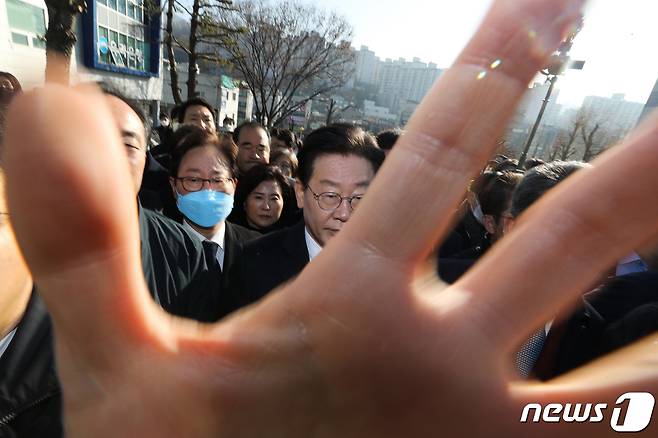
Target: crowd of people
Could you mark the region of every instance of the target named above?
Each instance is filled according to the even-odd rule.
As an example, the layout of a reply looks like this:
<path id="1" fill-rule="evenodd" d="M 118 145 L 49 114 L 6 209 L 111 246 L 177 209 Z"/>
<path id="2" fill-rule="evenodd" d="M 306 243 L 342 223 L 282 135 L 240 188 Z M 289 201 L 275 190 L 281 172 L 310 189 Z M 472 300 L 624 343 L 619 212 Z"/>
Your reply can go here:
<path id="1" fill-rule="evenodd" d="M 170 314 L 209 324 L 235 316 L 297 278 L 343 229 L 361 205 L 369 202 L 369 188 L 405 132 L 399 129 L 372 134 L 358 126 L 338 123 L 316 129 L 300 140 L 289 129 L 269 129 L 256 122 L 245 122 L 231 133 L 219 131 L 213 106 L 201 98 L 190 99 L 162 116 L 155 128 L 140 106 L 106 84 L 98 85 L 125 150 L 138 215 L 140 269 L 153 302 Z M 521 333 L 505 362 L 517 379 L 550 380 L 646 336 L 658 330 L 658 243 L 650 242 L 619 259 L 582 294 L 534 328 Z M 4 172 L 0 169 L 0 437 L 57 437 L 63 434 L 62 392 L 55 359 L 54 332 L 49 315 L 15 240 L 5 193 Z M 507 235 L 515 229 L 522 215 L 566 180 L 593 167 L 590 163 L 530 159 L 523 162 L 498 153 L 470 179 L 456 210 L 447 219 L 451 228 L 426 258 L 435 260 L 434 271 L 447 284 L 457 283 Z M 11 73 L 0 72 L 0 127 L 11 104 L 22 92 L 20 84 Z M 333 283 L 359 281 L 353 278 L 331 278 Z M 0 142 L 5 150 L 2 128 Z M 383 238 L 395 241 L 395 234 Z"/>

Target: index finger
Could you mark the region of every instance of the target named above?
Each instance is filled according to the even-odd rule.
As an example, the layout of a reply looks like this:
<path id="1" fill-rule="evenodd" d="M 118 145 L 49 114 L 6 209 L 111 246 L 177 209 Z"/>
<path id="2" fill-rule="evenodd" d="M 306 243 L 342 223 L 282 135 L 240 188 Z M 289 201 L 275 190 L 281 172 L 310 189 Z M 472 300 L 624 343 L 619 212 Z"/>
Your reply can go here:
<path id="1" fill-rule="evenodd" d="M 451 69 L 444 73 L 414 114 L 406 129 L 379 173 L 358 211 L 339 237 L 361 243 L 369 249 L 408 267 L 422 259 L 450 224 L 454 211 L 471 176 L 483 166 L 494 150 L 497 139 L 501 137 L 530 81 L 579 17 L 584 0 L 501 0 L 495 2 L 477 33 L 461 54 Z"/>

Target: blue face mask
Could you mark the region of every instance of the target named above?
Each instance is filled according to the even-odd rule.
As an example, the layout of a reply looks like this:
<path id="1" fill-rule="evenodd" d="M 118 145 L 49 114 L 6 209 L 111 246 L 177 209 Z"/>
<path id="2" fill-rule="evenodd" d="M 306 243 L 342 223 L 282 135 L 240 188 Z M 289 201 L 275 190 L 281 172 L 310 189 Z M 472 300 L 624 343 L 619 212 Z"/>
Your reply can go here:
<path id="1" fill-rule="evenodd" d="M 192 192 L 185 195 L 178 194 L 177 202 L 178 210 L 194 223 L 203 227 L 209 228 L 226 219 L 232 210 L 234 200 L 233 196 L 225 193 L 211 190 L 201 190 L 196 192 Z"/>

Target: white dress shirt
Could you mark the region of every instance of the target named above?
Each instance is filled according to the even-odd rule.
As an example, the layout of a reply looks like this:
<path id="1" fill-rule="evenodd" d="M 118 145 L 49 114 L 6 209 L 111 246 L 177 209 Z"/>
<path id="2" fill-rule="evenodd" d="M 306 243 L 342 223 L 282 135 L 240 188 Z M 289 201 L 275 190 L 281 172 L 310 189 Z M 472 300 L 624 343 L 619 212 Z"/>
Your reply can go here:
<path id="1" fill-rule="evenodd" d="M 17 330 L 17 328 L 12 329 L 7 335 L 0 339 L 0 357 L 3 357 L 2 356 L 10 344 Z"/>
<path id="2" fill-rule="evenodd" d="M 305 239 L 308 252 L 309 256 L 309 260 L 311 260 L 319 254 L 322 248 L 312 236 L 307 228 L 305 228 Z"/>
<path id="3" fill-rule="evenodd" d="M 207 239 L 207 238 L 197 231 L 185 220 L 183 226 L 193 234 L 198 237 L 200 241 L 210 240 L 215 243 L 219 246 L 216 257 L 223 271 L 225 250 L 224 249 L 225 245 L 225 241 L 226 225 L 224 221 L 219 230 L 213 235 L 211 239 Z"/>

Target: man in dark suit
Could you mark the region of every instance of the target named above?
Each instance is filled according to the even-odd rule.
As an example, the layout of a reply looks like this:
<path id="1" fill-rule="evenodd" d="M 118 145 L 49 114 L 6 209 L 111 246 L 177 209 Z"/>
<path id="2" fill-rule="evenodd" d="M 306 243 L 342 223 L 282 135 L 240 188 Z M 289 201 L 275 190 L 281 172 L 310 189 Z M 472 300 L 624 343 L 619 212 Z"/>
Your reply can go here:
<path id="1" fill-rule="evenodd" d="M 295 190 L 298 206 L 303 209 L 303 221 L 289 228 L 262 237 L 245 245 L 242 260 L 230 274 L 231 305 L 228 312 L 256 301 L 278 286 L 294 277 L 319 253 L 328 240 L 338 233 L 346 223 L 361 200 L 384 159 L 384 152 L 378 148 L 375 138 L 360 128 L 350 125 L 337 124 L 318 129 L 310 133 L 304 141 L 304 146 L 299 156 L 299 167 Z"/>
<path id="2" fill-rule="evenodd" d="M 593 291 L 577 299 L 570 310 L 560 312 L 550 324 L 540 328 L 545 335 L 541 341 L 535 343 L 533 352 L 532 342 L 527 342 L 518 354 L 532 356 L 531 377 L 547 380 L 569 371 L 653 332 L 658 328 L 658 273 L 651 271 L 609 278 Z M 509 212 L 512 218 L 507 228 L 512 226 L 515 219 L 547 192 L 572 174 L 588 165 L 578 162 L 558 162 L 540 165 L 528 171 L 515 190 Z M 535 332 L 529 339 L 538 340 Z"/>
<path id="3" fill-rule="evenodd" d="M 553 323 L 542 350 L 533 369 L 533 376 L 542 380 L 548 380 L 574 369 L 588 362 L 631 343 L 658 330 L 658 271 L 647 271 L 612 278 L 593 291 L 583 296 L 575 310 L 559 318 Z"/>
<path id="4" fill-rule="evenodd" d="M 477 197 L 482 215 L 482 222 L 487 234 L 486 240 L 464 249 L 454 251 L 446 257 L 444 250 L 448 247 L 456 248 L 455 242 L 460 234 L 456 231 L 450 234 L 441 247 L 437 261 L 439 277 L 446 283 L 452 284 L 462 275 L 475 264 L 480 257 L 488 250 L 489 246 L 501 238 L 509 220 L 509 211 L 513 192 L 523 177 L 523 173 L 517 170 L 495 171 L 487 170 L 478 176 L 474 184 L 477 188 Z M 470 221 L 478 223 L 473 216 L 472 220 L 462 221 L 456 230 Z M 472 216 L 470 208 L 466 214 Z"/>
<path id="5" fill-rule="evenodd" d="M 235 156 L 235 150 L 221 145 L 216 135 L 200 128 L 190 128 L 190 132 L 172 154 L 171 175 L 170 179 L 171 189 L 177 205 L 183 227 L 202 242 L 211 242 L 213 249 L 209 250 L 216 259 L 222 271 L 222 290 L 228 288 L 229 277 L 228 273 L 240 258 L 243 244 L 258 237 L 259 233 L 226 221 L 233 207 L 233 201 L 237 180 L 237 172 Z"/>

